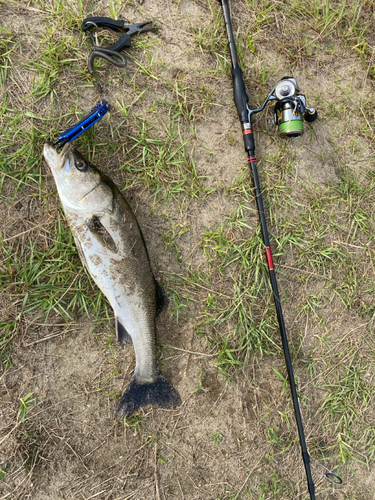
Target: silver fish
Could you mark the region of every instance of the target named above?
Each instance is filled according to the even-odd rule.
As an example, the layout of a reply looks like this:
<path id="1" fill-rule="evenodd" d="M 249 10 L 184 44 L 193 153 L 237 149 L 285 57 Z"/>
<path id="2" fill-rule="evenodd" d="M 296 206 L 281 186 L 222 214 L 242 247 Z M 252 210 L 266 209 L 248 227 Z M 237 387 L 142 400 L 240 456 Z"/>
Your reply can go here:
<path id="1" fill-rule="evenodd" d="M 94 281 L 109 301 L 115 313 L 116 332 L 117 338 L 121 344 L 125 340 L 133 342 L 136 356 L 136 366 L 134 376 L 121 398 L 117 412 L 117 418 L 122 418 L 147 405 L 166 407 L 174 407 L 181 403 L 179 394 L 167 380 L 161 375 L 156 363 L 155 330 L 155 321 L 158 304 L 162 296 L 161 290 L 154 278 L 144 240 L 135 216 L 129 205 L 114 183 L 86 160 L 67 143 L 59 153 L 49 142 L 44 145 L 44 156 L 51 170 L 56 183 L 58 192 L 82 262 L 87 268 Z"/>

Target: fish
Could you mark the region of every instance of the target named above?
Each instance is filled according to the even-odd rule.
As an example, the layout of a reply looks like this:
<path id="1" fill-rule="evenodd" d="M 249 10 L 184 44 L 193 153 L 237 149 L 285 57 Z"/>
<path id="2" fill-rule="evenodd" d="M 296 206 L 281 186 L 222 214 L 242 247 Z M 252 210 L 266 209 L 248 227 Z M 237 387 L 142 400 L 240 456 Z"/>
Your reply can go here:
<path id="1" fill-rule="evenodd" d="M 170 408 L 178 406 L 181 402 L 180 394 L 161 373 L 158 367 L 156 357 L 156 317 L 165 302 L 164 293 L 154 277 L 144 239 L 135 215 L 127 201 L 113 181 L 88 161 L 68 142 L 60 151 L 56 150 L 52 143 L 48 142 L 44 145 L 44 157 L 53 175 L 59 196 L 81 260 L 96 284 L 106 297 L 114 311 L 116 336 L 121 346 L 124 341 L 133 343 L 136 359 L 134 375 L 121 398 L 117 411 L 117 419 L 121 419 L 148 405 L 157 407 Z"/>

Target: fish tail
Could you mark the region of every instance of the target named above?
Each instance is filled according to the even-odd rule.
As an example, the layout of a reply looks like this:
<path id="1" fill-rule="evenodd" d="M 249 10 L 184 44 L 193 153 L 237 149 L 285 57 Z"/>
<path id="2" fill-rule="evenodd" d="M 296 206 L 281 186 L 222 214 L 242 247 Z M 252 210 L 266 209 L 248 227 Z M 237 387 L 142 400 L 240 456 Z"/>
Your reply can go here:
<path id="1" fill-rule="evenodd" d="M 126 389 L 120 401 L 117 411 L 117 419 L 121 419 L 126 416 L 129 415 L 143 407 L 150 405 L 165 408 L 169 408 L 177 406 L 182 402 L 179 394 L 175 388 L 162 376 L 160 375 L 155 382 L 146 384 L 137 383 L 136 378 L 133 378 Z"/>

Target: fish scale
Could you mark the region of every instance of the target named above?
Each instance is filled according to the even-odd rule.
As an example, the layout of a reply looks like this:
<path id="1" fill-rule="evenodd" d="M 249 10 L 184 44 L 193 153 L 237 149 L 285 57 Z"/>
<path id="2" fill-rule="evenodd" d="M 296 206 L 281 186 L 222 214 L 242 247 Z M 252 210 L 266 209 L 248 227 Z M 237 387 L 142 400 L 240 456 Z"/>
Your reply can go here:
<path id="1" fill-rule="evenodd" d="M 81 248 L 81 253 L 85 255 L 85 263 L 91 276 L 110 302 L 116 317 L 130 334 L 135 348 L 137 361 L 137 372 L 142 380 L 153 381 L 156 375 L 155 350 L 152 340 L 155 330 L 155 313 L 156 309 L 155 298 L 151 295 L 144 294 L 141 287 L 148 288 L 154 286 L 152 273 L 143 273 L 143 279 L 139 283 L 140 275 L 134 271 L 133 263 L 128 263 L 126 274 L 122 273 L 122 268 L 127 260 L 132 260 L 139 263 L 136 258 L 132 256 L 132 239 L 125 244 L 124 240 L 119 244 L 118 253 L 114 253 L 106 247 L 101 246 L 91 231 L 87 221 L 87 215 L 78 216 L 66 210 L 66 215 L 75 240 L 76 246 Z M 119 235 L 103 225 L 114 238 L 115 243 L 119 241 Z M 109 214 L 101 219 L 101 222 L 108 222 Z M 97 261 L 98 256 L 101 262 Z"/>

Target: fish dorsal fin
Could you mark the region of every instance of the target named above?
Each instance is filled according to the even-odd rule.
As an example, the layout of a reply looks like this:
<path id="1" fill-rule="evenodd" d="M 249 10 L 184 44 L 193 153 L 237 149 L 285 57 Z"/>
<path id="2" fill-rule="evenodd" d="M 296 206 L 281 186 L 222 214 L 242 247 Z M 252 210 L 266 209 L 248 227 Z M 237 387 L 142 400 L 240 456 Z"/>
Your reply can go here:
<path id="1" fill-rule="evenodd" d="M 168 300 L 166 295 L 163 289 L 159 283 L 155 280 L 156 301 L 156 317 L 157 315 L 157 318 L 167 305 L 168 304 Z"/>
<path id="2" fill-rule="evenodd" d="M 132 339 L 130 335 L 122 324 L 117 316 L 116 316 L 115 320 L 116 326 L 116 336 L 119 342 L 121 346 L 124 340 L 126 342 L 132 343 Z"/>

